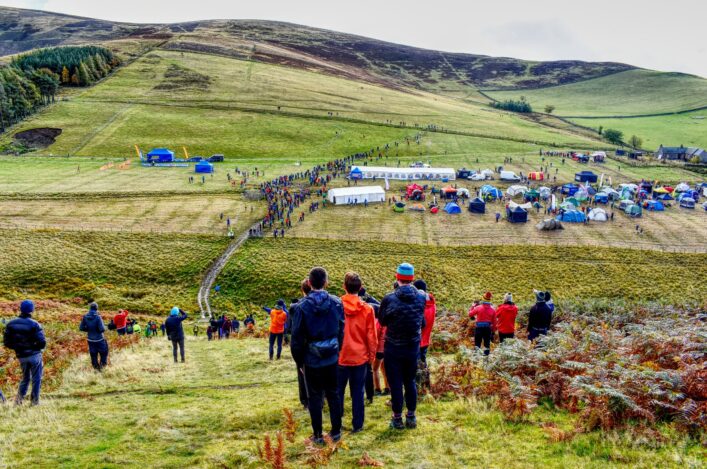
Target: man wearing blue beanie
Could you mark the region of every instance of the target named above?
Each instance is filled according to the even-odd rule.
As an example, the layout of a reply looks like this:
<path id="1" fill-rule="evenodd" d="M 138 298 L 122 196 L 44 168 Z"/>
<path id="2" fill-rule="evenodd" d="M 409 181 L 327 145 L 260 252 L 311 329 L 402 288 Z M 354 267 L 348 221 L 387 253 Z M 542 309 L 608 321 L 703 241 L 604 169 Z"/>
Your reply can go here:
<path id="1" fill-rule="evenodd" d="M 384 349 L 384 359 L 386 375 L 390 386 L 393 414 L 390 425 L 393 429 L 416 428 L 416 413 L 417 397 L 416 378 L 421 338 L 421 331 L 425 324 L 424 315 L 426 296 L 412 285 L 414 278 L 414 267 L 407 262 L 399 265 L 396 271 L 397 288 L 385 296 L 381 302 L 377 315 L 380 325 L 387 328 Z M 405 424 L 402 419 L 403 397 L 407 408 Z"/>
<path id="2" fill-rule="evenodd" d="M 108 344 L 104 336 L 105 326 L 102 319 L 98 313 L 98 307 L 97 303 L 93 302 L 89 305 L 89 312 L 83 317 L 78 330 L 87 333 L 87 338 L 89 353 L 92 365 L 95 370 L 100 371 L 107 366 L 107 362 L 109 350 Z"/>
<path id="3" fill-rule="evenodd" d="M 165 322 L 165 327 L 168 339 L 172 342 L 174 363 L 177 363 L 177 349 L 179 348 L 182 363 L 186 362 L 185 361 L 184 342 L 185 338 L 182 323 L 187 317 L 186 313 L 176 306 L 175 306 L 170 310 L 170 315 Z"/>
<path id="4" fill-rule="evenodd" d="M 6 326 L 3 339 L 5 347 L 14 350 L 21 366 L 23 377 L 19 385 L 16 402 L 19 406 L 27 395 L 30 379 L 32 383 L 31 400 L 32 405 L 38 405 L 43 373 L 43 360 L 42 353 L 46 345 L 46 341 L 43 330 L 40 324 L 31 318 L 34 311 L 34 303 L 30 300 L 24 300 L 20 305 L 20 313 L 19 317 L 10 321 Z"/>

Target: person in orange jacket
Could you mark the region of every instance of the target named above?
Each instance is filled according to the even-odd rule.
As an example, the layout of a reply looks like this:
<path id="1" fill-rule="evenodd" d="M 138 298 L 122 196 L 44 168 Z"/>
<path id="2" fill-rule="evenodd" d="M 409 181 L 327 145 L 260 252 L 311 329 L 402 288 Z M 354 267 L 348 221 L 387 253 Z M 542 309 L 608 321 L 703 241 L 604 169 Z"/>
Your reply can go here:
<path id="1" fill-rule="evenodd" d="M 427 366 L 426 355 L 431 341 L 431 333 L 434 325 L 436 314 L 436 303 L 433 295 L 427 291 L 427 285 L 425 281 L 421 279 L 419 279 L 412 283 L 417 289 L 425 293 L 426 297 L 426 302 L 424 316 L 425 322 L 425 326 L 422 330 L 421 334 L 420 353 L 419 359 Z"/>
<path id="2" fill-rule="evenodd" d="M 344 309 L 345 322 L 344 335 L 338 361 L 338 392 L 343 414 L 345 390 L 349 383 L 352 405 L 352 433 L 357 433 L 363 430 L 365 414 L 364 400 L 366 376 L 369 364 L 373 363 L 376 357 L 377 341 L 374 310 L 372 306 L 364 302 L 358 294 L 362 286 L 361 278 L 357 273 L 349 272 L 345 275 L 344 286 L 346 294 L 341 297 Z"/>
<path id="3" fill-rule="evenodd" d="M 484 345 L 484 354 L 489 356 L 490 350 L 490 344 L 496 325 L 496 312 L 491 303 L 492 297 L 492 293 L 487 291 L 483 296 L 482 300 L 479 305 L 472 308 L 469 312 L 469 317 L 476 319 L 475 330 L 475 347 L 480 349 L 482 341 Z"/>
<path id="4" fill-rule="evenodd" d="M 515 327 L 515 323 L 518 311 L 517 307 L 513 302 L 513 298 L 511 293 L 506 293 L 504 296 L 504 302 L 496 308 L 496 328 L 499 334 L 499 339 L 501 343 L 505 340 L 510 338 L 514 338 Z"/>
<path id="5" fill-rule="evenodd" d="M 264 310 L 270 314 L 269 343 L 269 359 L 273 360 L 275 342 L 277 341 L 277 359 L 281 359 L 282 345 L 284 335 L 285 325 L 288 315 L 284 300 L 281 299 L 277 301 L 277 307 L 273 308 L 263 307 Z"/>

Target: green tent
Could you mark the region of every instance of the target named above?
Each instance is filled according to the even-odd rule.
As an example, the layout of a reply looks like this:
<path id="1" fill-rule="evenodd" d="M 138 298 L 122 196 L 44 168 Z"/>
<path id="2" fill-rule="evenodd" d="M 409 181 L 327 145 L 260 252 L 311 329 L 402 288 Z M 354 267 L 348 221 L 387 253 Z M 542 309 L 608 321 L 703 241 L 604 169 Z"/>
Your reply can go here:
<path id="1" fill-rule="evenodd" d="M 633 205 L 629 205 L 624 209 L 626 214 L 627 214 L 633 218 L 637 218 L 642 216 L 642 209 L 640 205 L 636 204 L 631 204 Z"/>
<path id="2" fill-rule="evenodd" d="M 581 204 L 579 200 L 577 198 L 573 197 L 568 197 L 570 198 L 566 198 L 564 202 L 567 202 L 572 204 L 576 207 L 579 207 Z"/>
<path id="3" fill-rule="evenodd" d="M 393 210 L 396 212 L 400 213 L 404 212 L 405 208 L 405 204 L 401 202 L 398 202 L 394 205 Z"/>

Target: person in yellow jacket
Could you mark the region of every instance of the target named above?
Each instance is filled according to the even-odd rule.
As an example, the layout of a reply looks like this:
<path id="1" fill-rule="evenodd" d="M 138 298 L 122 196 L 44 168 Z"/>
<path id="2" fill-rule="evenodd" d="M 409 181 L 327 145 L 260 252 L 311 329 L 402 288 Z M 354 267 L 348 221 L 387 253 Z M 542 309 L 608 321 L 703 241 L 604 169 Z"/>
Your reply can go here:
<path id="1" fill-rule="evenodd" d="M 281 299 L 277 301 L 277 308 L 269 308 L 264 306 L 263 309 L 270 314 L 269 343 L 269 356 L 270 360 L 273 360 L 275 342 L 277 341 L 277 359 L 279 360 L 281 356 L 285 325 L 289 313 L 288 312 L 284 300 Z"/>

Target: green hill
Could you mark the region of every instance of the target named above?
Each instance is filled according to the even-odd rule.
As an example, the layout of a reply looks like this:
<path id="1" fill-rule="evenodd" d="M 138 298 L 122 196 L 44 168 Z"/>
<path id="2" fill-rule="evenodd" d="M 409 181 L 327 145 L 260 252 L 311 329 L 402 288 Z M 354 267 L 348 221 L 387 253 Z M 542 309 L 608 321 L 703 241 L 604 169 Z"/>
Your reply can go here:
<path id="1" fill-rule="evenodd" d="M 696 76 L 677 73 L 666 73 L 647 70 L 632 70 L 608 76 L 560 86 L 526 90 L 486 92 L 496 100 L 518 99 L 523 95 L 536 111 L 542 112 L 546 105 L 556 106 L 554 112 L 558 116 L 573 117 L 596 117 L 648 115 L 679 112 L 707 107 L 707 80 Z"/>

